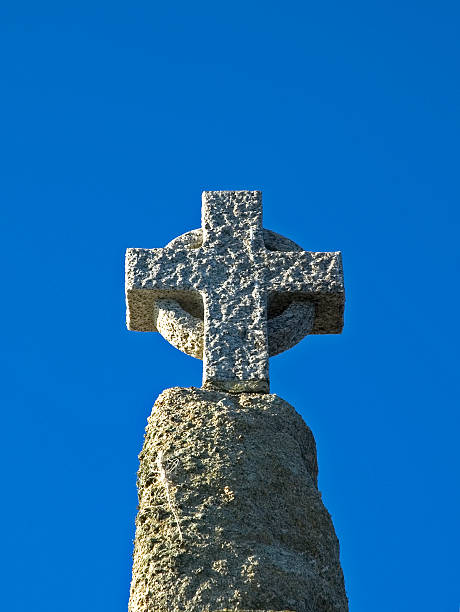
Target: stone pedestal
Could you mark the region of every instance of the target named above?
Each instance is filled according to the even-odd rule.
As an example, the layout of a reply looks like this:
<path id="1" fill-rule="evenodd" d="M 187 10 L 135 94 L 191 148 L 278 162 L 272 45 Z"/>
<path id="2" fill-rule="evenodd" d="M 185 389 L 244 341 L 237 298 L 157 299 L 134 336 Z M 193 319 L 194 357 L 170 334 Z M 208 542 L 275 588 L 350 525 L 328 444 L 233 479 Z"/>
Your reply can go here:
<path id="1" fill-rule="evenodd" d="M 234 394 L 194 388 L 173 388 L 163 392 L 156 402 L 148 422 L 138 476 L 139 512 L 137 517 L 133 572 L 129 605 L 129 612 L 194 612 L 230 609 L 287 610 L 298 612 L 347 612 L 348 606 L 339 558 L 339 546 L 330 516 L 323 504 L 317 488 L 317 466 L 315 442 L 312 433 L 292 406 L 273 394 Z"/>

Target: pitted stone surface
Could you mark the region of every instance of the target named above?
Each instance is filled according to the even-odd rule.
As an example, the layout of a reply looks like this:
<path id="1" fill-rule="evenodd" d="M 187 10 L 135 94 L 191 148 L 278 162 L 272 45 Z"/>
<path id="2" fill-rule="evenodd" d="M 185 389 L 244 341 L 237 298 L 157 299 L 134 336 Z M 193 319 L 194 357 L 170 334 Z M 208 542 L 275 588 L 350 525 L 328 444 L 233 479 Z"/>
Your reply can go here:
<path id="1" fill-rule="evenodd" d="M 268 345 L 269 357 L 274 356 L 292 347 L 312 331 L 314 323 L 315 313 L 315 308 L 313 303 L 298 300 L 294 300 L 280 315 L 268 320 Z"/>
<path id="2" fill-rule="evenodd" d="M 161 249 L 128 249 L 126 257 L 126 288 L 129 329 L 141 331 L 161 331 L 175 346 L 198 357 L 202 354 L 204 363 L 203 386 L 238 391 L 268 392 L 268 357 L 292 346 L 307 333 L 340 333 L 342 328 L 344 296 L 342 267 L 340 253 L 313 253 L 304 251 L 289 240 L 263 229 L 261 195 L 258 191 L 203 192 L 202 231 L 194 230 L 176 239 Z M 272 325 L 273 337 L 270 341 L 267 319 L 282 315 L 294 301 L 297 305 Z M 199 319 L 203 319 L 203 348 L 196 336 L 201 330 Z M 176 301 L 182 309 L 172 307 L 171 300 Z M 305 307 L 302 302 L 309 302 L 311 306 Z M 295 317 L 301 318 L 294 326 Z"/>
<path id="3" fill-rule="evenodd" d="M 154 316 L 155 326 L 165 339 L 175 347 L 189 355 L 203 360 L 204 334 L 204 324 L 202 319 L 195 317 L 183 309 L 178 302 L 171 300 L 160 300 L 154 304 Z M 270 357 L 278 354 L 297 344 L 301 339 L 311 332 L 313 326 L 315 309 L 313 303 L 301 301 L 294 301 L 279 315 L 269 319 L 267 323 L 268 333 L 268 351 Z"/>
<path id="4" fill-rule="evenodd" d="M 204 330 L 204 324 L 202 319 L 195 317 L 183 309 L 177 301 L 158 299 L 154 306 L 154 319 L 156 328 L 167 341 L 175 347 L 189 355 L 203 360 Z"/>
<path id="5" fill-rule="evenodd" d="M 330 516 L 323 504 L 317 486 L 317 464 L 315 443 L 311 432 L 292 406 L 275 395 L 265 394 L 236 394 L 200 389 L 173 388 L 163 392 L 155 403 L 146 431 L 138 475 L 139 510 L 136 527 L 133 573 L 129 612 L 196 612 L 206 610 L 291 610 L 297 612 L 347 612 L 348 606 L 339 559 L 339 546 Z"/>

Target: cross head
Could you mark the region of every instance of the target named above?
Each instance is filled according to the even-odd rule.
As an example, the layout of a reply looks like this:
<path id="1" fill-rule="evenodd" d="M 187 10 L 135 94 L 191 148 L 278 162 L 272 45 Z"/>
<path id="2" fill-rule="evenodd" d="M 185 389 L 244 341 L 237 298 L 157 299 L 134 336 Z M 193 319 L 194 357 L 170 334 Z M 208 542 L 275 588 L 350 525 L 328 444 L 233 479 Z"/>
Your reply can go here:
<path id="1" fill-rule="evenodd" d="M 229 391 L 269 392 L 269 302 L 279 297 L 285 306 L 294 301 L 307 303 L 313 313 L 310 333 L 340 333 L 343 322 L 344 290 L 341 256 L 339 252 L 316 253 L 299 250 L 272 250 L 267 247 L 262 221 L 262 197 L 260 191 L 205 191 L 202 196 L 202 240 L 174 241 L 165 247 L 152 249 L 130 248 L 126 255 L 127 329 L 138 331 L 156 331 L 154 312 L 155 304 L 167 299 L 176 301 L 197 317 L 202 303 L 203 330 L 203 387 Z"/>

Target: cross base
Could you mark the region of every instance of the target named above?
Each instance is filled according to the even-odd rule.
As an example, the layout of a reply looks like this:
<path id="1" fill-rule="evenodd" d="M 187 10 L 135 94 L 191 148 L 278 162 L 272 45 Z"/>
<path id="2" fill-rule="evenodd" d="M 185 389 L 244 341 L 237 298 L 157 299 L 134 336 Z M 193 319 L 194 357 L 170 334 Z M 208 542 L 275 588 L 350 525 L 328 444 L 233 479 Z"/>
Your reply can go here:
<path id="1" fill-rule="evenodd" d="M 331 519 L 317 488 L 317 463 L 315 442 L 312 433 L 292 406 L 274 394 L 232 393 L 192 388 L 166 389 L 157 400 L 148 422 L 138 475 L 139 511 L 136 522 L 136 535 L 129 612 L 192 612 L 208 610 L 218 612 L 272 612 L 349 611 L 339 556 L 339 547 Z M 242 605 L 259 606 L 249 610 Z M 215 608 L 223 605 L 240 607 Z"/>

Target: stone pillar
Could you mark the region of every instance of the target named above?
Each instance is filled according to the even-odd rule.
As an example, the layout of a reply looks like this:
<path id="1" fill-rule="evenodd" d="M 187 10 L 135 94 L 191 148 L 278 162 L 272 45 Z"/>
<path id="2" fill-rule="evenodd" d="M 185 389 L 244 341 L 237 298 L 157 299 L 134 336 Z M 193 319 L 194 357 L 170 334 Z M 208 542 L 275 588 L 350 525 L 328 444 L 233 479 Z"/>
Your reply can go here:
<path id="1" fill-rule="evenodd" d="M 138 475 L 139 511 L 137 516 L 133 572 L 129 605 L 129 612 L 192 612 L 228 609 L 287 610 L 298 612 L 347 612 L 348 605 L 339 558 L 339 545 L 330 516 L 323 504 L 317 486 L 317 465 L 315 441 L 310 430 L 292 406 L 273 394 L 237 394 L 193 388 L 174 388 L 163 391 L 156 402 L 148 422 Z"/>

